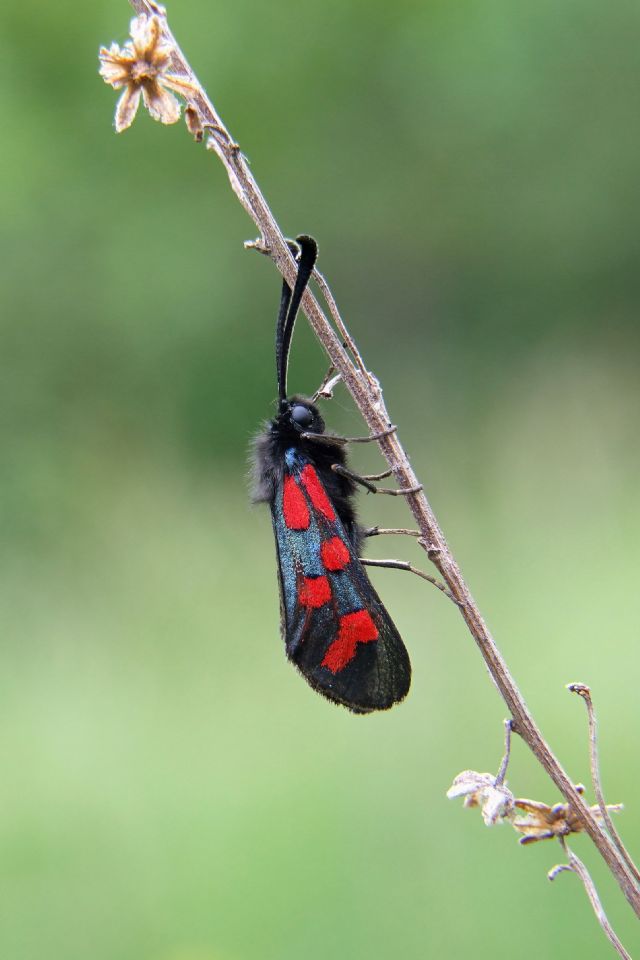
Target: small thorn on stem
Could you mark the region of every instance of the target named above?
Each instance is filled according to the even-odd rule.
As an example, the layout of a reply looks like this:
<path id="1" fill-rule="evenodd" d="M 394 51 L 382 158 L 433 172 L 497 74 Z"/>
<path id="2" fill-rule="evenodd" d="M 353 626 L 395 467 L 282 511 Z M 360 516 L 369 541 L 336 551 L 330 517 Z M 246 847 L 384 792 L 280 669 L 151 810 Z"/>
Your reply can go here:
<path id="1" fill-rule="evenodd" d="M 247 250 L 254 250 L 259 253 L 269 257 L 272 253 L 272 250 L 266 243 L 263 238 L 257 238 L 254 240 L 244 242 L 244 248 Z"/>
<path id="2" fill-rule="evenodd" d="M 315 392 L 311 398 L 314 403 L 320 398 L 327 399 L 333 399 L 333 391 L 336 386 L 342 379 L 341 373 L 335 373 L 335 367 L 331 365 L 320 386 Z"/>

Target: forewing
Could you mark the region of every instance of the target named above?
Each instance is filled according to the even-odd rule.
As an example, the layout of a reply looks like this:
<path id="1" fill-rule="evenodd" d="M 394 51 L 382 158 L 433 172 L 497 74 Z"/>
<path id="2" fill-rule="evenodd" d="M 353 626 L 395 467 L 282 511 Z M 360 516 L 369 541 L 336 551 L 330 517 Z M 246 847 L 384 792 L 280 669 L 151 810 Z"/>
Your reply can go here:
<path id="1" fill-rule="evenodd" d="M 395 626 L 373 587 L 328 497 L 320 476 L 309 460 L 297 452 L 288 458 L 287 467 L 272 504 L 272 515 L 277 544 L 283 632 L 287 653 L 311 686 L 329 699 L 360 713 L 386 709 L 405 697 L 410 686 L 411 670 L 408 654 Z"/>

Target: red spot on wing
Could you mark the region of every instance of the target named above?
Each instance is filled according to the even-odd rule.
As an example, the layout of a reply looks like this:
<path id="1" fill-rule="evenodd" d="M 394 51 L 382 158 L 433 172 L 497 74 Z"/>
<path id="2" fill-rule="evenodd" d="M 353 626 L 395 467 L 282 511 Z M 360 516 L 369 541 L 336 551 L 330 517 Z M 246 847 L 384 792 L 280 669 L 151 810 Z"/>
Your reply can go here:
<path id="1" fill-rule="evenodd" d="M 338 537 L 334 537 L 329 540 L 321 543 L 321 560 L 325 568 L 329 571 L 338 571 L 344 569 L 348 564 L 350 560 L 350 554 L 348 549 L 344 542 Z"/>
<path id="2" fill-rule="evenodd" d="M 338 635 L 335 641 L 329 646 L 321 665 L 328 668 L 334 674 L 342 670 L 355 656 L 357 643 L 366 643 L 376 640 L 379 635 L 378 631 L 368 611 L 361 610 L 356 612 L 345 615 L 340 618 Z"/>
<path id="3" fill-rule="evenodd" d="M 313 505 L 327 520 L 332 521 L 336 520 L 336 515 L 332 505 L 322 485 L 314 468 L 308 463 L 302 471 L 301 477 L 308 494 Z"/>
<path id="4" fill-rule="evenodd" d="M 308 528 L 310 520 L 308 508 L 302 491 L 293 477 L 287 474 L 284 479 L 283 502 L 283 510 L 285 522 L 287 527 L 292 530 L 304 530 Z"/>
<path id="5" fill-rule="evenodd" d="M 331 599 L 331 589 L 328 579 L 324 576 L 309 578 L 305 577 L 299 589 L 299 593 L 298 597 L 300 605 L 312 608 L 318 608 L 322 606 Z"/>

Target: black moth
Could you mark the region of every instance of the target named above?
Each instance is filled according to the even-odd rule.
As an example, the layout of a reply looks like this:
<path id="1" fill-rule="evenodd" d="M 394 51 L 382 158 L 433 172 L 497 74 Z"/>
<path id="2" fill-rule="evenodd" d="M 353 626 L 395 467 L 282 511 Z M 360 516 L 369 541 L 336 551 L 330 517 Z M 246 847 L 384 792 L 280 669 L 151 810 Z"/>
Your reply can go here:
<path id="1" fill-rule="evenodd" d="M 317 245 L 311 237 L 298 237 L 299 250 L 298 271 L 293 291 L 284 282 L 276 330 L 276 365 L 279 400 L 278 413 L 254 442 L 255 484 L 254 500 L 270 504 L 276 543 L 281 614 L 281 628 L 287 654 L 311 686 L 328 699 L 360 714 L 387 709 L 407 696 L 412 672 L 406 648 L 359 560 L 362 533 L 356 519 L 353 503 L 356 487 L 352 479 L 334 470 L 345 466 L 346 459 L 342 442 L 332 443 L 317 406 L 304 396 L 286 397 L 288 357 L 296 315 L 317 257 Z"/>

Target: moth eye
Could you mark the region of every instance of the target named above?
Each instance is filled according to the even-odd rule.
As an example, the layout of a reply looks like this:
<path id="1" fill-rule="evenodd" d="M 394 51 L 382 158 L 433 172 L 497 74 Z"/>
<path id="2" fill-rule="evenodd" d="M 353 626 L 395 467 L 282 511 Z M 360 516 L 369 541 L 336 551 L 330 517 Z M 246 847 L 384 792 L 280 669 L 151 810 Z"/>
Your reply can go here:
<path id="1" fill-rule="evenodd" d="M 314 418 L 312 412 L 305 406 L 298 404 L 292 407 L 290 414 L 292 420 L 298 425 L 302 427 L 309 427 L 312 423 Z"/>

